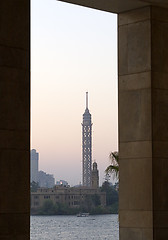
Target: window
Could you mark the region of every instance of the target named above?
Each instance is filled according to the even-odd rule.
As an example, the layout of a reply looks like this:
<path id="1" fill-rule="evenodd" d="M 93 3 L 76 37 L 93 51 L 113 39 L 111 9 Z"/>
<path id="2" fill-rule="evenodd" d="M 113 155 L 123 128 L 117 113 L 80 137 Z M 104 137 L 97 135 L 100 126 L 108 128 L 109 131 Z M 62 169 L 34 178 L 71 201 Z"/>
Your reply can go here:
<path id="1" fill-rule="evenodd" d="M 50 196 L 44 196 L 44 199 L 50 199 Z"/>
<path id="2" fill-rule="evenodd" d="M 39 204 L 39 202 L 35 201 L 34 204 L 34 206 L 38 206 Z"/>

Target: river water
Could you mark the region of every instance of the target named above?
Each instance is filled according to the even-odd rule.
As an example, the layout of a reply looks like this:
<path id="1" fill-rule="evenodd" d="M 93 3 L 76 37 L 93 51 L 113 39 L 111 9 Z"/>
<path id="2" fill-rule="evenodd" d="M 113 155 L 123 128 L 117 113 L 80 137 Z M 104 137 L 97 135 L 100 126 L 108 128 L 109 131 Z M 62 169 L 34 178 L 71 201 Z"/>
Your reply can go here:
<path id="1" fill-rule="evenodd" d="M 31 216 L 31 240 L 88 240 L 119 240 L 118 215 L 112 214 L 107 215 L 91 215 L 87 217 L 65 216 Z"/>

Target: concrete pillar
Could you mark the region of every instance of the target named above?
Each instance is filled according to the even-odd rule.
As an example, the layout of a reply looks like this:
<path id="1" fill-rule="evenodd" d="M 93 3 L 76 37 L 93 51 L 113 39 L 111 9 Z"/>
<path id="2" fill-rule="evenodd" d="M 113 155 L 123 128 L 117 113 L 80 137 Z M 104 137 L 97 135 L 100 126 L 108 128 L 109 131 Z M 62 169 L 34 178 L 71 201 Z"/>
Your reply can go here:
<path id="1" fill-rule="evenodd" d="M 119 117 L 119 140 L 120 184 L 120 240 L 168 240 L 168 189 L 167 185 L 168 179 L 168 10 L 163 8 L 155 7 L 147 7 L 119 14 Z"/>
<path id="2" fill-rule="evenodd" d="M 29 168 L 29 135 L 30 137 L 29 128 L 30 91 L 29 84 L 29 0 L 1 0 L 0 3 L 0 239 L 21 240 L 29 239 L 29 197 Z"/>

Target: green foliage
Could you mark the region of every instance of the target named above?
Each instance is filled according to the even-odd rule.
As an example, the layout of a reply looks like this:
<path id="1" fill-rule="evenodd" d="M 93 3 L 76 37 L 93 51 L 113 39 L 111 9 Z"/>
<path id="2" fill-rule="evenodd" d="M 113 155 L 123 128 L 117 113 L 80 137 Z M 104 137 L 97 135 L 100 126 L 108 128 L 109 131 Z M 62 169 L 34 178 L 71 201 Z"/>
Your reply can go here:
<path id="1" fill-rule="evenodd" d="M 33 182 L 30 183 L 30 188 L 31 192 L 37 192 L 38 187 L 39 189 L 39 184 L 33 181 Z"/>
<path id="2" fill-rule="evenodd" d="M 54 203 L 50 200 L 46 200 L 41 208 L 40 207 L 39 213 L 42 215 L 51 215 L 55 214 L 55 213 L 57 210 L 57 206 L 53 204 Z"/>
<path id="3" fill-rule="evenodd" d="M 85 212 L 89 212 L 89 213 L 96 207 L 100 205 L 101 205 L 100 196 L 98 194 L 95 194 L 91 195 L 86 195 L 85 199 L 85 203 L 84 204 L 83 209 Z"/>
<path id="4" fill-rule="evenodd" d="M 115 203 L 109 206 L 100 206 L 100 205 L 96 207 L 91 209 L 90 213 L 91 215 L 104 214 L 118 214 L 118 202 Z"/>
<path id="5" fill-rule="evenodd" d="M 109 158 L 111 162 L 111 164 L 107 167 L 105 171 L 106 172 L 106 176 L 107 175 L 114 173 L 115 178 L 118 179 L 119 177 L 119 157 L 118 152 L 111 152 L 109 156 Z"/>
<path id="6" fill-rule="evenodd" d="M 117 202 L 118 202 L 118 191 L 113 187 L 115 186 L 109 185 L 111 184 L 107 181 L 105 181 L 102 185 L 101 190 L 102 192 L 106 192 L 106 205 L 108 206 L 112 205 Z"/>
<path id="7" fill-rule="evenodd" d="M 114 203 L 108 207 L 110 213 L 117 214 L 118 214 L 119 206 L 118 202 L 116 202 Z"/>
<path id="8" fill-rule="evenodd" d="M 83 208 L 85 211 L 86 212 L 90 212 L 91 210 L 94 206 L 91 195 L 86 195 L 85 200 L 85 202 Z"/>
<path id="9" fill-rule="evenodd" d="M 35 214 L 40 215 L 73 215 L 79 213 L 81 209 L 77 208 L 69 208 L 66 204 L 58 203 L 55 204 L 51 201 L 53 200 L 46 200 L 43 205 L 42 207 L 37 210 L 36 210 Z M 33 212 L 32 213 L 33 215 Z"/>
<path id="10" fill-rule="evenodd" d="M 100 196 L 101 195 L 95 194 L 93 195 L 91 195 L 92 203 L 93 201 L 94 206 L 98 206 L 101 205 Z"/>
<path id="11" fill-rule="evenodd" d="M 67 205 L 58 203 L 56 204 L 55 204 L 50 200 L 46 200 L 41 208 L 34 210 L 31 211 L 31 214 L 34 215 L 75 215 L 79 213 L 80 212 L 89 212 L 91 215 L 104 214 L 117 214 L 118 212 L 118 202 L 116 202 L 113 204 L 109 206 L 102 206 L 100 205 L 92 207 L 88 210 L 88 206 L 77 208 L 69 208 Z"/>

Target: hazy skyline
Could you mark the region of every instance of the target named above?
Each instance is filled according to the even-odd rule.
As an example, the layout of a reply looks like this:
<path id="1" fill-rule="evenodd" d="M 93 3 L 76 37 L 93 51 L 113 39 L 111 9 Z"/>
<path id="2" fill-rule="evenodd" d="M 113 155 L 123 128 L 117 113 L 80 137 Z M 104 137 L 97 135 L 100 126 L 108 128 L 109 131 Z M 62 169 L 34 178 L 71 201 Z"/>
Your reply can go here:
<path id="1" fill-rule="evenodd" d="M 117 120 L 118 122 L 117 89 L 117 16 L 113 14 L 91 9 L 68 4 L 53 0 L 33 0 L 31 4 L 31 101 L 31 148 L 35 148 L 39 153 L 39 169 L 54 175 L 56 180 L 64 179 L 71 185 L 79 184 L 82 178 L 82 115 L 85 109 L 85 92 L 89 91 L 89 110 L 92 115 L 93 129 L 93 154 L 92 159 L 95 159 L 98 164 L 100 179 L 100 183 L 102 183 L 105 169 L 109 163 L 108 156 L 110 152 L 118 149 L 118 131 Z"/>

